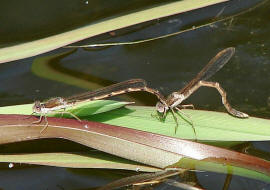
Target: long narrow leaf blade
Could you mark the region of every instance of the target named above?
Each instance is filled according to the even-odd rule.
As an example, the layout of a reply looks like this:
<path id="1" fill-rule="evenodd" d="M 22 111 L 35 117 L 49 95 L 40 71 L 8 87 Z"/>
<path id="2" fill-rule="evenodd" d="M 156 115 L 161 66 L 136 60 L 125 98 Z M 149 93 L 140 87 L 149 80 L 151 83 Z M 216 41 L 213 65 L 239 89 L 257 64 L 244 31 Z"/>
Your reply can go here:
<path id="1" fill-rule="evenodd" d="M 90 152 L 77 152 L 61 153 L 57 152 L 53 153 L 30 153 L 4 154 L 0 154 L 0 163 L 17 163 L 22 164 L 20 163 L 40 165 L 53 166 L 61 167 L 78 168 L 95 168 L 118 169 L 131 170 L 145 172 L 155 172 L 161 170 L 154 167 L 148 166 L 132 161 L 124 159 L 119 157 L 115 157 L 109 154 L 106 154 L 99 151 L 94 151 Z"/>
<path id="2" fill-rule="evenodd" d="M 8 62 L 33 56 L 48 52 L 53 50 L 81 40 L 101 34 L 111 31 L 130 26 L 152 20 L 192 10 L 219 3 L 229 1 L 227 0 L 207 0 L 209 1 L 201 0 L 181 0 L 183 1 L 178 1 L 161 5 L 156 7 L 150 8 L 122 16 L 112 18 L 83 27 L 77 29 L 52 36 L 46 38 L 25 43 L 0 49 L 0 63 Z"/>
<path id="3" fill-rule="evenodd" d="M 245 119 L 236 118 L 225 112 L 223 113 L 219 112 L 196 110 L 182 110 L 185 114 L 190 116 L 194 126 L 191 125 L 190 119 L 179 113 L 177 117 L 179 125 L 175 135 L 175 130 L 176 124 L 171 113 L 168 114 L 164 121 L 160 121 L 157 117 L 155 108 L 151 107 L 135 106 L 126 106 L 126 108 L 117 109 L 130 103 L 122 102 L 124 103 L 107 100 L 102 100 L 98 101 L 86 102 L 77 106 L 66 109 L 82 119 L 100 122 L 129 128 L 133 129 L 137 129 L 149 132 L 185 139 L 193 139 L 206 142 L 223 141 L 261 141 L 270 140 L 270 120 L 252 117 Z M 33 104 L 27 104 L 25 105 L 10 106 L 4 107 L 0 107 L 0 114 L 31 114 Z M 65 117 L 72 118 L 70 115 L 54 114 L 49 114 L 49 116 Z M 195 135 L 193 128 L 197 131 Z"/>
<path id="4" fill-rule="evenodd" d="M 205 141 L 261 141 L 270 140 L 270 120 L 252 117 L 252 116 L 246 119 L 240 119 L 232 116 L 227 113 L 209 111 L 185 109 L 181 111 L 185 113 L 183 116 L 180 112 L 177 117 L 179 125 L 175 134 L 176 123 L 171 113 L 168 114 L 164 121 L 160 121 L 156 116 L 156 112 L 154 108 L 150 107 L 134 106 L 128 106 L 125 108 L 116 110 L 92 117 L 91 116 L 87 117 L 88 119 L 109 124 L 127 127 L 160 134 L 187 139 L 193 139 Z M 193 126 L 197 134 L 195 134 L 192 127 L 191 121 L 193 122 Z M 191 119 L 186 117 L 185 115 L 191 116 Z"/>
<path id="5" fill-rule="evenodd" d="M 235 168 L 240 168 L 239 172 L 235 169 L 237 175 L 248 175 L 257 177 L 261 174 L 264 181 L 270 181 L 270 162 L 259 158 L 232 151 L 212 146 L 165 136 L 137 130 L 88 121 L 79 122 L 72 119 L 48 118 L 49 125 L 44 133 L 40 134 L 40 130 L 44 127 L 45 123 L 37 124 L 32 124 L 36 119 L 35 117 L 27 118 L 23 115 L 0 115 L 0 144 L 36 139 L 47 138 L 63 138 L 109 153 L 128 159 L 145 164 L 160 168 L 170 167 L 174 167 L 185 158 L 188 158 L 197 161 L 203 161 L 210 162 L 213 166 L 212 170 L 221 172 L 225 172 L 223 168 L 219 169 L 220 166 L 227 166 Z M 248 170 L 252 175 L 247 173 Z"/>

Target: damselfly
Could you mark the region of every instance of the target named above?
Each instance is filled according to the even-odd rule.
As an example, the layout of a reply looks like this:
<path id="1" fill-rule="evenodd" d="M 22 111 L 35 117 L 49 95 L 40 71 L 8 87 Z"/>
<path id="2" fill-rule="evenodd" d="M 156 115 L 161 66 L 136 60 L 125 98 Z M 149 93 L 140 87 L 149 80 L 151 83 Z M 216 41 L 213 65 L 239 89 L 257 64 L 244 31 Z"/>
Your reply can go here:
<path id="1" fill-rule="evenodd" d="M 133 79 L 111 85 L 97 90 L 93 91 L 86 92 L 81 94 L 65 98 L 59 97 L 52 98 L 45 102 L 35 101 L 34 105 L 32 109 L 34 114 L 40 114 L 39 120 L 33 123 L 41 123 L 43 116 L 46 123 L 45 127 L 40 131 L 42 132 L 48 126 L 48 122 L 46 116 L 47 114 L 52 113 L 56 113 L 68 114 L 80 121 L 78 117 L 70 112 L 66 112 L 65 109 L 73 106 L 81 102 L 97 100 L 103 99 L 131 92 L 140 91 L 145 91 L 150 93 L 156 95 L 163 104 L 165 104 L 165 99 L 163 95 L 159 93 L 159 91 L 152 89 L 147 87 L 146 81 L 142 79 Z"/>
<path id="2" fill-rule="evenodd" d="M 222 98 L 222 102 L 225 107 L 230 114 L 236 117 L 243 118 L 247 118 L 248 115 L 233 108 L 232 108 L 227 99 L 226 93 L 224 89 L 220 86 L 218 82 L 213 82 L 205 81 L 212 76 L 218 71 L 228 62 L 235 52 L 235 48 L 231 47 L 225 49 L 221 51 L 213 58 L 210 61 L 197 75 L 196 77 L 180 90 L 169 95 L 165 101 L 164 100 L 157 103 L 156 106 L 157 112 L 161 113 L 164 118 L 168 110 L 171 110 L 178 127 L 177 119 L 175 115 L 174 109 L 181 112 L 181 108 L 189 107 L 194 105 L 179 105 L 199 88 L 202 86 L 216 88 L 220 94 Z"/>

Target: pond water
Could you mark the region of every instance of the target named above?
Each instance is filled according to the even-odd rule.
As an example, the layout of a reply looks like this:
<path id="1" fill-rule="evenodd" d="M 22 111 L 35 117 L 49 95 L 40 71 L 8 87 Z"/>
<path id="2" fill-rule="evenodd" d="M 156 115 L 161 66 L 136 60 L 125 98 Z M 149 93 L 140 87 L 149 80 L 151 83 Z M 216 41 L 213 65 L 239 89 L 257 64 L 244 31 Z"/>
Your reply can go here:
<path id="1" fill-rule="evenodd" d="M 60 49 L 41 55 L 0 65 L 0 102 L 0 106 L 30 103 L 38 99 L 42 100 L 51 97 L 73 95 L 88 90 L 133 78 L 144 78 L 150 86 L 159 90 L 166 95 L 181 88 L 194 77 L 207 62 L 219 51 L 228 47 L 236 47 L 235 55 L 224 68 L 214 75 L 210 80 L 219 82 L 226 91 L 230 102 L 237 109 L 256 117 L 270 118 L 270 34 L 269 14 L 270 4 L 268 0 L 264 5 L 225 21 L 175 36 L 140 44 L 90 49 L 80 49 L 76 50 Z M 16 1 L 0 2 L 0 10 L 5 17 L 0 18 L 1 25 L 0 36 L 0 47 L 33 40 L 70 30 L 108 17 L 127 13 L 134 10 L 162 3 L 162 1 L 116 0 L 108 2 L 104 1 L 81 1 L 61 0 L 56 2 L 51 0 L 46 2 L 36 1 L 21 2 Z M 15 165 L 12 169 L 8 169 L 8 164 L 2 164 L 0 172 L 0 189 L 88 189 L 105 184 L 115 179 L 135 174 L 134 172 L 86 169 L 72 169 L 38 166 Z M 227 3 L 154 21 L 82 41 L 76 44 L 85 44 L 134 41 L 158 36 L 175 32 L 188 27 L 214 21 L 214 16 L 220 13 L 226 15 L 234 14 L 260 1 L 242 0 L 233 0 Z M 78 151 L 88 150 L 88 148 L 74 143 L 62 140 L 43 140 L 12 145 L 0 145 L 0 152 L 23 152 Z M 201 88 L 184 103 L 192 103 L 198 109 L 220 111 L 225 111 L 216 89 Z M 84 83 L 77 82 L 73 85 L 68 81 L 57 78 L 41 77 L 31 70 L 33 65 L 45 56 L 55 56 L 46 62 L 54 69 L 68 76 L 76 78 Z M 197 182 L 207 189 L 222 189 L 226 175 L 207 172 L 197 172 Z M 270 189 L 270 185 L 241 177 L 233 176 L 230 184 L 229 189 Z M 155 106 L 156 99 L 143 93 L 132 93 L 131 96 L 118 97 L 117 100 L 135 100 L 138 105 Z M 269 152 L 269 142 L 253 142 L 252 145 L 258 150 Z M 162 185 L 154 189 L 174 189 Z"/>

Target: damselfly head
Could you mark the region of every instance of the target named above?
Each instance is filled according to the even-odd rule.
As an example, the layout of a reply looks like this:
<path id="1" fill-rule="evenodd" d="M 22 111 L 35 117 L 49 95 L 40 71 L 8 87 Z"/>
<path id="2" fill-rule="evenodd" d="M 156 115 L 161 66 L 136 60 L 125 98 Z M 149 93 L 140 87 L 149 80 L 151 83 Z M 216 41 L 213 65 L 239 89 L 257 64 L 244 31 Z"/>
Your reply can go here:
<path id="1" fill-rule="evenodd" d="M 156 107 L 157 112 L 165 114 L 163 113 L 166 113 L 169 108 L 167 107 L 169 106 L 167 106 L 161 102 L 159 102 L 161 101 L 157 102 Z"/>
<path id="2" fill-rule="evenodd" d="M 32 108 L 33 113 L 40 113 L 41 111 L 42 106 L 40 101 L 35 101 L 35 102 Z"/>

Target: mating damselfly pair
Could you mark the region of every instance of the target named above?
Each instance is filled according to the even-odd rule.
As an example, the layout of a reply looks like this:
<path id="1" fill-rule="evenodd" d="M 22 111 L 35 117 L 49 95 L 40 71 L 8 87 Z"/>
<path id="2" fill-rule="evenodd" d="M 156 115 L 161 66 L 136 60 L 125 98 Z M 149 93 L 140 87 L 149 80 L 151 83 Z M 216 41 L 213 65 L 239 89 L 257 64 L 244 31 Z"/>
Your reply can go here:
<path id="1" fill-rule="evenodd" d="M 103 99 L 131 92 L 144 91 L 155 95 L 159 100 L 156 105 L 156 111 L 160 114 L 162 118 L 165 118 L 168 111 L 171 111 L 175 120 L 176 124 L 176 130 L 178 125 L 177 119 L 175 115 L 175 110 L 180 111 L 181 113 L 181 109 L 194 105 L 182 105 L 181 103 L 186 99 L 199 88 L 202 86 L 216 88 L 220 94 L 222 98 L 222 102 L 228 112 L 232 115 L 239 118 L 247 118 L 248 115 L 233 108 L 231 106 L 227 100 L 226 91 L 216 82 L 212 82 L 206 81 L 225 65 L 235 53 L 235 48 L 231 47 L 223 50 L 219 52 L 216 56 L 212 58 L 206 66 L 198 73 L 196 77 L 180 90 L 172 93 L 166 98 L 157 90 L 148 87 L 146 81 L 142 79 L 133 79 L 122 82 L 115 84 L 93 91 L 87 92 L 77 95 L 65 98 L 59 97 L 53 98 L 48 100 L 44 102 L 36 101 L 33 107 L 33 113 L 40 114 L 39 120 L 33 123 L 40 123 L 44 117 L 46 125 L 42 131 L 47 127 L 48 123 L 46 116 L 49 113 L 57 112 L 58 113 L 69 114 L 75 118 L 80 121 L 78 117 L 70 112 L 66 112 L 65 109 L 73 106 L 81 102 L 97 100 Z M 193 129 L 195 133 L 195 129 L 193 128 Z"/>

